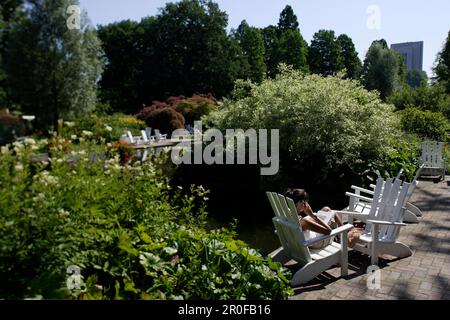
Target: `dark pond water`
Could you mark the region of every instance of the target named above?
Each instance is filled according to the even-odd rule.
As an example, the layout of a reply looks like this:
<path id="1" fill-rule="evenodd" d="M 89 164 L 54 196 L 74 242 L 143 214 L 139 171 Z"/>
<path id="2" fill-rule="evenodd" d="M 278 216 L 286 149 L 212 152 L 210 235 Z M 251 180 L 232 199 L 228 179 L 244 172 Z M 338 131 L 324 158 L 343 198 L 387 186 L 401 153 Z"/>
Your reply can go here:
<path id="1" fill-rule="evenodd" d="M 237 228 L 238 238 L 244 241 L 264 255 L 268 254 L 280 246 L 280 242 L 274 231 L 274 227 L 272 223 L 273 212 L 265 193 L 267 191 L 284 192 L 286 185 L 271 185 L 263 184 L 258 167 L 246 166 L 187 166 L 179 168 L 173 177 L 172 182 L 176 185 L 183 185 L 187 186 L 191 184 L 201 185 L 210 190 L 208 206 L 207 210 L 209 214 L 209 228 L 229 227 L 234 218 L 238 220 Z M 335 183 L 328 186 L 317 186 L 312 183 L 307 185 L 302 181 L 288 186 L 305 188 L 310 194 L 310 203 L 315 212 L 324 206 L 341 209 L 347 205 L 348 200 L 345 196 L 348 183 Z"/>

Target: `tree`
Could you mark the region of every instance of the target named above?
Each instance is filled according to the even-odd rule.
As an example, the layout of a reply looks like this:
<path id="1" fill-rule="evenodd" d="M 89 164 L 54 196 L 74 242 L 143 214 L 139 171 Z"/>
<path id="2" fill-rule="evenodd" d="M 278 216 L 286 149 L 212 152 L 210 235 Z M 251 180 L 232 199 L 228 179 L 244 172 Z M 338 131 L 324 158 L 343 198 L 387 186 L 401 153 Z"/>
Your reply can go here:
<path id="1" fill-rule="evenodd" d="M 314 34 L 309 51 L 308 59 L 309 61 L 309 66 L 312 73 L 320 74 L 326 76 L 335 74 L 344 68 L 344 60 L 341 55 L 342 49 L 335 36 L 334 30 L 320 30 Z"/>
<path id="2" fill-rule="evenodd" d="M 400 85 L 404 85 L 406 84 L 407 70 L 405 59 L 402 54 L 394 50 L 389 50 L 392 52 L 397 56 L 398 64 L 398 84 Z"/>
<path id="3" fill-rule="evenodd" d="M 159 99 L 166 98 L 171 95 L 191 95 L 195 93 L 211 93 L 217 97 L 222 97 L 232 90 L 236 76 L 236 70 L 233 53 L 235 49 L 229 40 L 226 29 L 228 17 L 226 13 L 220 10 L 217 4 L 210 1 L 187 0 L 176 3 L 168 3 L 156 18 L 156 27 L 152 36 L 154 40 L 155 51 L 152 57 L 154 63 L 150 66 L 146 66 L 146 78 L 153 78 L 150 84 L 155 86 L 157 94 L 150 97 Z"/>
<path id="4" fill-rule="evenodd" d="M 422 86 L 426 86 L 428 81 L 428 77 L 425 71 L 420 70 L 416 70 L 412 69 L 414 70 L 408 70 L 406 76 L 406 80 L 407 84 L 413 88 L 417 88 Z"/>
<path id="5" fill-rule="evenodd" d="M 447 38 L 442 50 L 438 55 L 436 60 L 436 64 L 434 68 L 435 78 L 433 79 L 439 82 L 445 82 L 447 89 L 447 91 L 450 95 L 450 30 L 447 37 Z"/>
<path id="6" fill-rule="evenodd" d="M 265 61 L 268 77 L 272 77 L 276 74 L 277 68 L 277 60 L 275 56 L 276 45 L 278 37 L 278 30 L 276 26 L 270 25 L 262 29 L 265 51 Z"/>
<path id="7" fill-rule="evenodd" d="M 269 26 L 263 29 L 263 33 L 266 52 L 266 58 L 267 74 L 269 77 L 273 77 L 277 74 L 279 64 L 284 63 L 292 66 L 297 69 L 307 73 L 309 70 L 307 58 L 308 54 L 308 47 L 306 42 L 303 38 L 298 27 L 299 25 L 297 18 L 293 11 L 292 7 L 286 6 L 280 15 L 278 26 Z"/>
<path id="8" fill-rule="evenodd" d="M 80 29 L 69 30 L 67 23 L 69 16 L 66 12 L 68 7 L 79 2 L 66 0 L 36 0 L 26 2 L 24 19 L 12 23 L 8 47 L 6 51 L 5 64 L 12 101 L 20 106 L 21 111 L 36 115 L 38 124 L 45 128 L 51 124 L 56 125 L 58 120 L 61 116 L 66 117 L 88 112 L 95 107 L 96 97 L 96 84 L 102 72 L 101 47 L 95 31 L 88 24 L 87 16 L 83 14 L 80 18 Z"/>
<path id="9" fill-rule="evenodd" d="M 289 5 L 287 5 L 283 10 L 280 15 L 278 26 L 278 29 L 280 33 L 281 33 L 287 30 L 291 30 L 296 31 L 299 27 L 299 25 L 297 17 L 294 13 L 293 8 Z"/>
<path id="10" fill-rule="evenodd" d="M 134 107 L 138 107 L 141 102 L 139 90 L 140 86 L 139 76 L 142 71 L 142 56 L 143 52 L 140 51 L 141 46 L 139 45 L 142 41 L 140 37 L 142 33 L 139 33 L 139 23 L 126 20 L 120 22 L 98 27 L 98 35 L 102 43 L 105 56 L 108 62 L 99 85 L 101 90 L 101 99 L 110 103 L 114 111 L 128 112 L 132 112 Z"/>
<path id="11" fill-rule="evenodd" d="M 17 20 L 21 17 L 18 16 L 18 10 L 23 4 L 24 0 L 3 0 L 0 4 L 0 108 L 7 104 L 6 71 L 5 73 L 3 62 L 3 58 L 5 54 L 5 50 L 8 46 L 9 33 L 10 27 L 10 22 Z"/>
<path id="12" fill-rule="evenodd" d="M 367 52 L 363 68 L 363 82 L 367 90 L 379 90 L 382 99 L 384 99 L 395 91 L 399 86 L 399 60 L 397 54 L 379 41 L 374 41 Z"/>
<path id="13" fill-rule="evenodd" d="M 264 40 L 261 32 L 259 29 L 249 26 L 247 22 L 244 19 L 239 26 L 238 29 L 233 32 L 233 36 L 242 50 L 243 60 L 243 64 L 240 71 L 240 78 L 249 79 L 259 84 L 263 79 L 266 73 L 266 66 L 264 60 Z"/>
<path id="14" fill-rule="evenodd" d="M 3 58 L 3 48 L 4 48 L 2 39 L 1 38 L 0 40 L 0 108 L 2 107 L 6 100 L 6 92 L 4 88 L 5 74 L 3 67 L 2 56 Z M 5 24 L 3 18 L 2 12 L 0 10 L 0 29 L 2 33 L 5 28 Z"/>
<path id="15" fill-rule="evenodd" d="M 341 48 L 340 55 L 343 60 L 343 64 L 346 69 L 347 75 L 349 78 L 358 79 L 362 70 L 362 65 L 357 53 L 353 42 L 351 38 L 344 34 L 342 34 L 337 38 L 337 42 Z"/>

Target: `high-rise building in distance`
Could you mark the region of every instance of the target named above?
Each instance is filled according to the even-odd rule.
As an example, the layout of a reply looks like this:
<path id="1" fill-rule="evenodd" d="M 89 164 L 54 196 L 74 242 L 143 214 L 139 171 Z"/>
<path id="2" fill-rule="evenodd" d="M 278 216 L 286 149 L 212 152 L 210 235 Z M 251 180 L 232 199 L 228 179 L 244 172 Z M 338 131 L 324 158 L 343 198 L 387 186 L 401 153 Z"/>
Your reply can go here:
<path id="1" fill-rule="evenodd" d="M 391 49 L 396 51 L 400 53 L 404 58 L 405 63 L 408 70 L 423 70 L 423 48 L 424 44 L 423 40 L 418 42 L 410 42 L 394 44 L 391 45 Z"/>

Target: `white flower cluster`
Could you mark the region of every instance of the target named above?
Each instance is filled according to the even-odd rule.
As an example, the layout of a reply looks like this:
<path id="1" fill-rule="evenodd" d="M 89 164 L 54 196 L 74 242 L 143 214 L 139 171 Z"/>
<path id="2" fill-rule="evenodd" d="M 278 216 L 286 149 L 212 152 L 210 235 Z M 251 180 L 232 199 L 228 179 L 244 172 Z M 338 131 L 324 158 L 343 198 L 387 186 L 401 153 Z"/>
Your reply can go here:
<path id="1" fill-rule="evenodd" d="M 112 130 L 112 127 L 108 126 L 110 125 L 105 124 L 105 130 L 109 132 L 112 132 L 113 128 Z"/>
<path id="2" fill-rule="evenodd" d="M 59 181 L 57 177 L 50 175 L 51 174 L 47 171 L 44 171 L 34 176 L 33 179 L 38 181 L 38 182 L 43 184 L 45 187 L 52 186 L 57 186 Z"/>
<path id="3" fill-rule="evenodd" d="M 93 135 L 94 134 L 90 131 L 83 130 L 82 133 L 83 136 L 88 137 L 92 137 Z"/>

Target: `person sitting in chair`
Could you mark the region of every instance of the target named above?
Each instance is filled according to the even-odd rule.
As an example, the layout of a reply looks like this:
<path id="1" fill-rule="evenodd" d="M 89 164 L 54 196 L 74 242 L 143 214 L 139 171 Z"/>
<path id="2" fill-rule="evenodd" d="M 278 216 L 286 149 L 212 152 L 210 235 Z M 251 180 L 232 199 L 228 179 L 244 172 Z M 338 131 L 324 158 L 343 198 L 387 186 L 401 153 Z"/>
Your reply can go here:
<path id="1" fill-rule="evenodd" d="M 289 189 L 284 196 L 291 198 L 294 202 L 296 207 L 297 213 L 301 218 L 300 223 L 303 230 L 308 230 L 325 235 L 329 235 L 334 228 L 342 226 L 342 222 L 338 215 L 335 214 L 328 224 L 323 221 L 314 213 L 309 204 L 309 194 L 303 189 Z M 360 229 L 354 228 L 349 231 L 349 247 L 353 247 L 359 237 L 359 233 Z M 333 239 L 330 239 L 317 244 L 310 248 L 317 249 L 326 246 Z M 321 211 L 333 211 L 328 206 L 321 208 Z"/>

